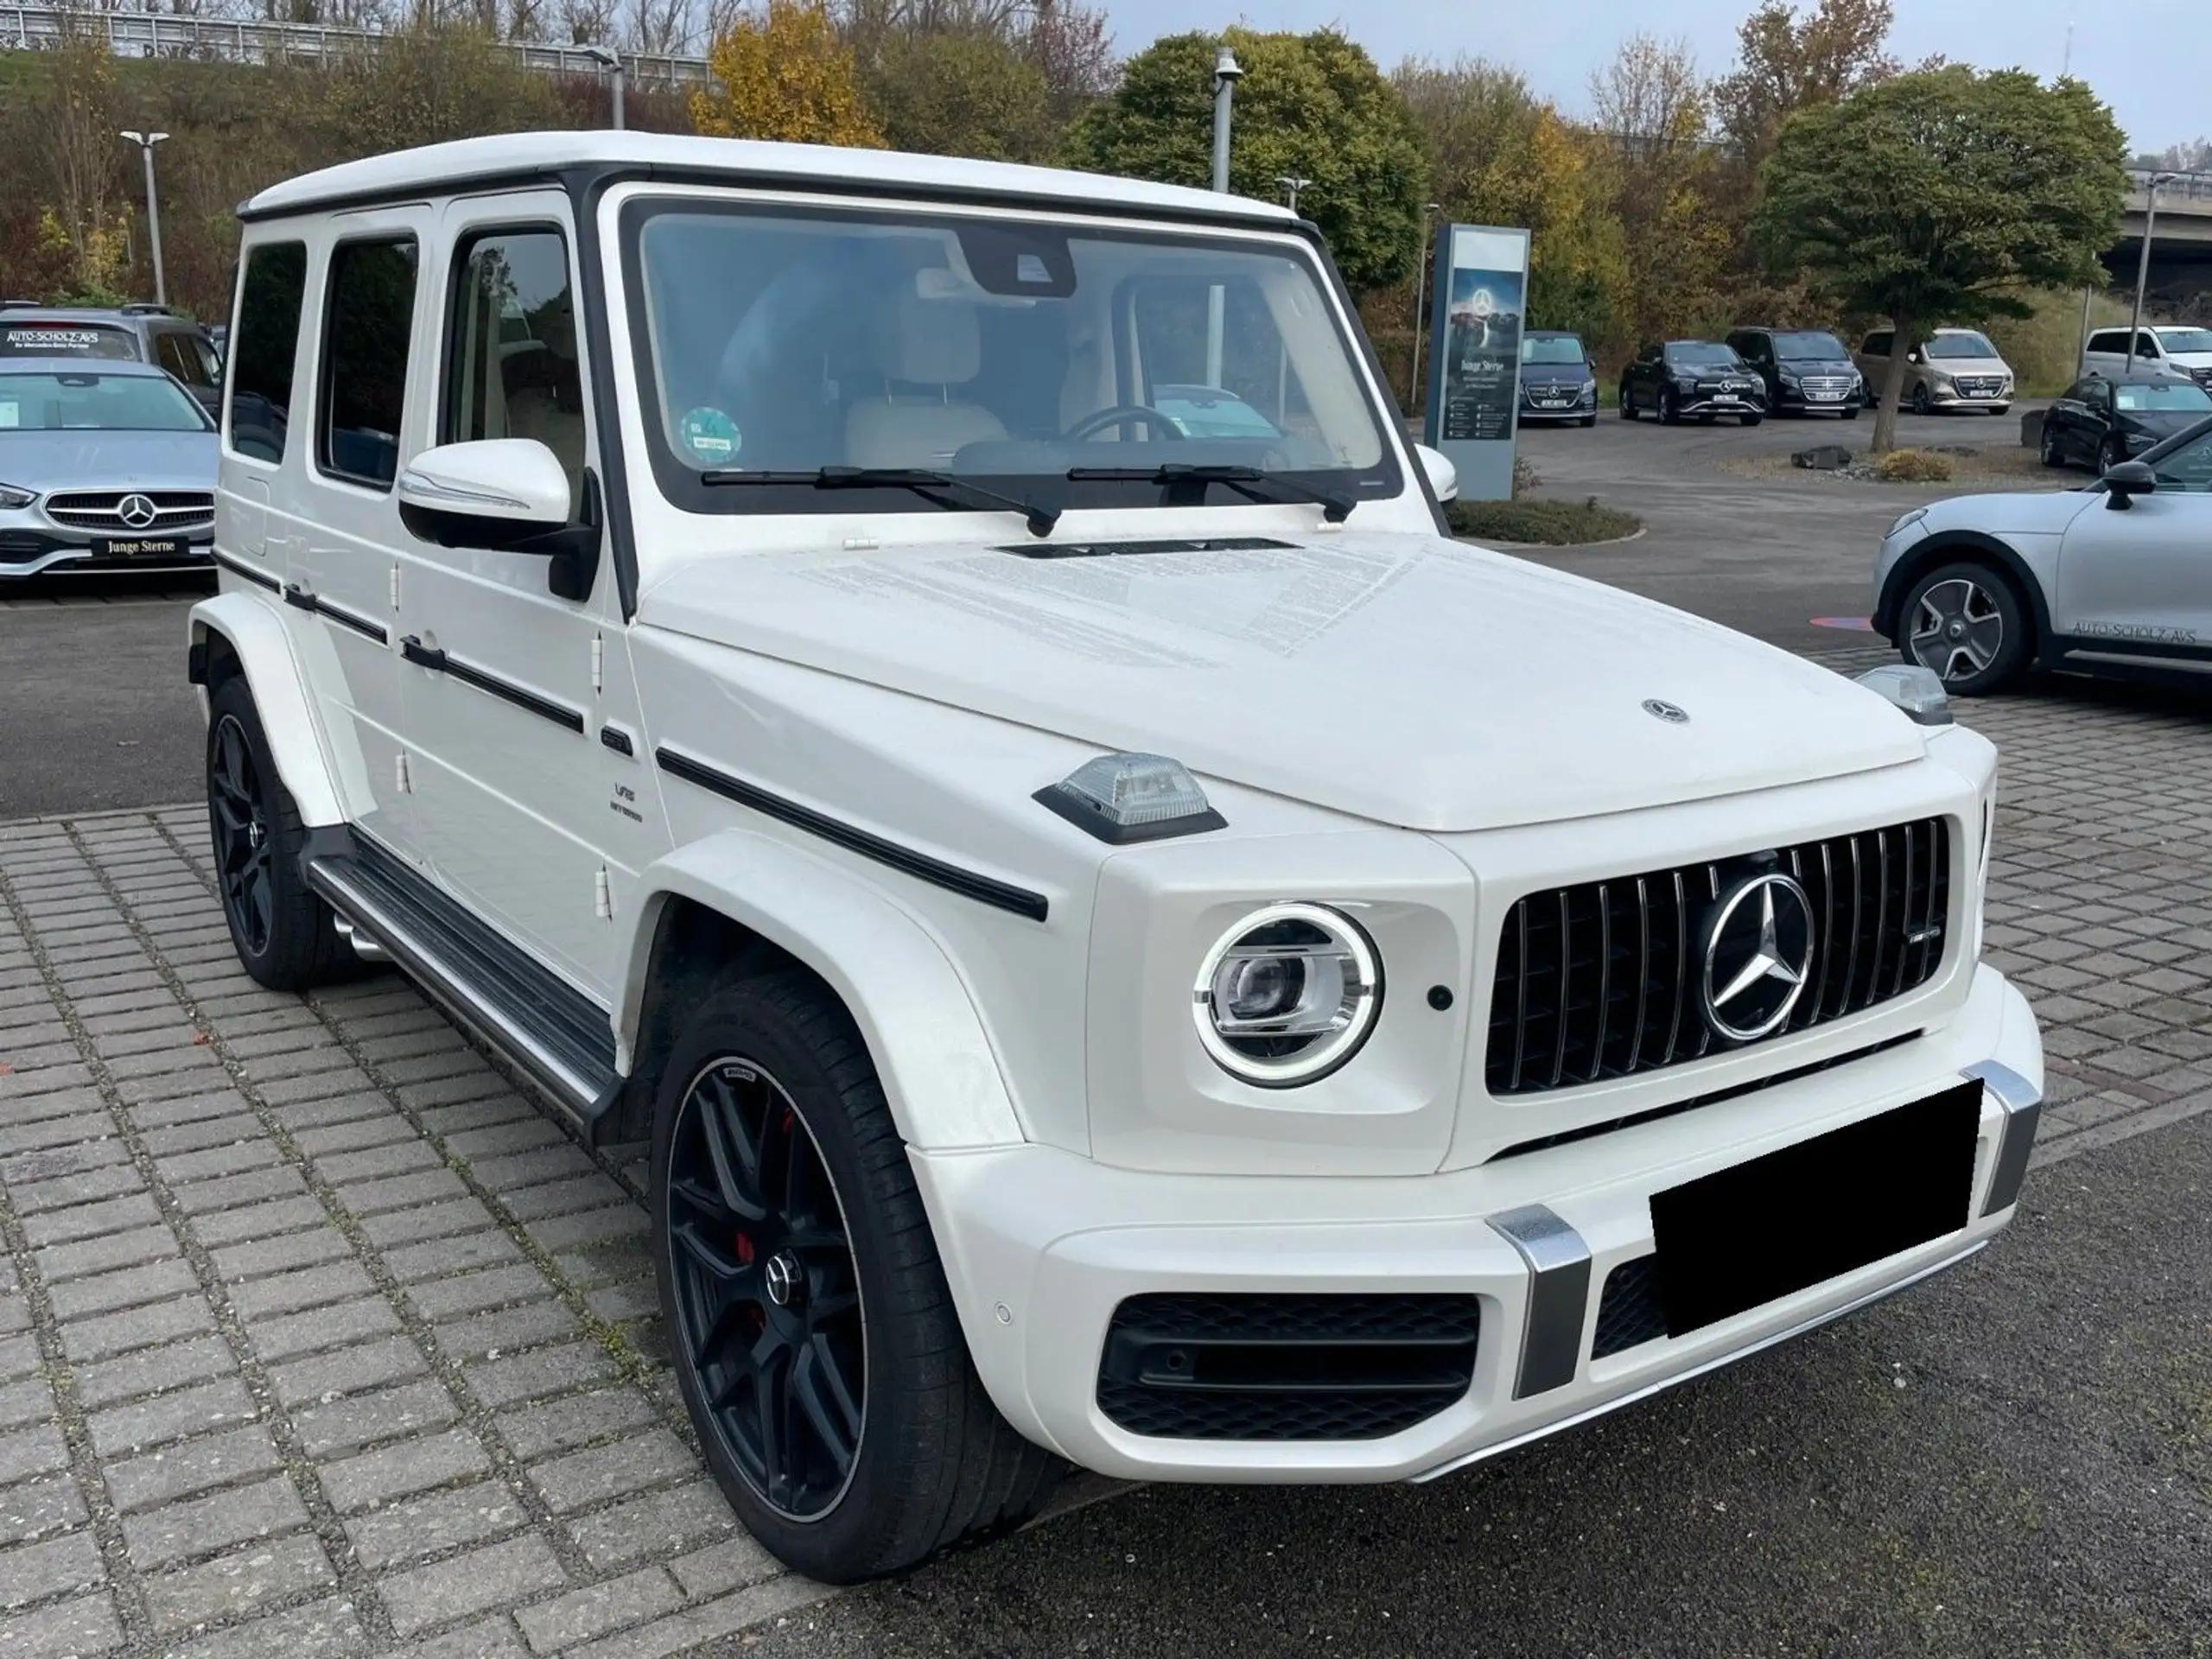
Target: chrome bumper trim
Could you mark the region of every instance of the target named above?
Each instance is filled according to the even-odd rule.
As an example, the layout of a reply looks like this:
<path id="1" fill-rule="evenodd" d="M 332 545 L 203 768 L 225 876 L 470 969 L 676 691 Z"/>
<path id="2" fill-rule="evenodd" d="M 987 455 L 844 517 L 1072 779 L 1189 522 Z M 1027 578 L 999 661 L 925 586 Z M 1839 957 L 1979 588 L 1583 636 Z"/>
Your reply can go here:
<path id="1" fill-rule="evenodd" d="M 1529 1295 L 1514 1390 L 1516 1400 L 1573 1382 L 1579 1370 L 1592 1274 L 1591 1249 L 1575 1230 L 1545 1205 L 1528 1205 L 1488 1217 L 1488 1224 L 1513 1245 L 1529 1269 Z"/>

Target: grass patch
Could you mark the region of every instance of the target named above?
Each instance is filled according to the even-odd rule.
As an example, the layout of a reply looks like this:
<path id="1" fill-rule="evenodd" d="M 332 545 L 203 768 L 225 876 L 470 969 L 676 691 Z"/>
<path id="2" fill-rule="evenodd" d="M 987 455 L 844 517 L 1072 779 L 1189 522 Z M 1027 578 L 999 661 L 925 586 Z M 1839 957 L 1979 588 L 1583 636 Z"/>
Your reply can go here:
<path id="1" fill-rule="evenodd" d="M 1891 450 L 1874 459 L 1875 472 L 1887 482 L 1947 482 L 1955 479 L 1955 467 L 1951 456 L 1923 449 L 1906 448 Z"/>
<path id="2" fill-rule="evenodd" d="M 1629 536 L 1643 527 L 1636 515 L 1603 505 L 1594 496 L 1580 502 L 1525 499 L 1501 501 L 1455 501 L 1446 505 L 1446 518 L 1454 534 L 1474 539 L 1562 546 L 1617 539 Z"/>

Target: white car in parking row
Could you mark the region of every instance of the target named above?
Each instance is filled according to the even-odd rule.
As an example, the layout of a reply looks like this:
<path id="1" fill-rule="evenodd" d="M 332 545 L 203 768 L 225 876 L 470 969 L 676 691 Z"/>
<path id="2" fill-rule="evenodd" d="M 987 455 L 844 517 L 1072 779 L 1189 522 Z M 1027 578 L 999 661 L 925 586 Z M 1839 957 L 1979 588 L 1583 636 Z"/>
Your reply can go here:
<path id="1" fill-rule="evenodd" d="M 2122 675 L 2212 674 L 2212 420 L 2205 420 L 2105 472 L 2093 486 L 2056 493 L 1999 493 L 1954 497 L 1901 515 L 1884 541 L 1876 567 L 1874 626 L 1898 646 L 1906 661 L 1929 668 L 1956 694 L 1980 695 L 2002 690 L 2037 668 Z"/>
<path id="2" fill-rule="evenodd" d="M 1971 1256 L 2011 1220 L 2037 1122 L 2043 1054 L 2027 1003 L 1980 956 L 1997 759 L 1923 670 L 1889 666 L 1859 683 L 1630 594 L 1452 541 L 1440 515 L 1450 463 L 1411 446 L 1318 232 L 1278 206 L 1159 185 L 957 160 L 620 132 L 537 132 L 372 157 L 267 189 L 246 206 L 216 537 L 223 591 L 193 611 L 189 668 L 208 702 L 210 830 L 234 948 L 264 984 L 296 989 L 391 957 L 599 1143 L 649 1142 L 652 1241 L 677 1384 L 736 1513 L 785 1562 L 826 1580 L 881 1574 L 1034 1513 L 1069 1463 L 1127 1478 L 1263 1482 L 1426 1479 L 1596 1415 L 1839 1316 Z"/>

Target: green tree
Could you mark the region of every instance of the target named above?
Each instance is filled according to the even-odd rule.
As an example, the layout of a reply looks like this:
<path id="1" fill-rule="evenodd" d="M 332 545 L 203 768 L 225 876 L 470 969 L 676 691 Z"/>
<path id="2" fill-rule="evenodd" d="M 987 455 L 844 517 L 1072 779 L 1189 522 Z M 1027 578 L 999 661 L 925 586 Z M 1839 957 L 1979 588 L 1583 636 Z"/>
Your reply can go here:
<path id="1" fill-rule="evenodd" d="M 1203 188 L 1210 183 L 1215 52 L 1224 42 L 1233 48 L 1245 73 L 1235 96 L 1230 184 L 1240 194 L 1281 200 L 1280 177 L 1291 175 L 1310 181 L 1300 197 L 1300 212 L 1321 226 L 1347 283 L 1357 293 L 1384 287 L 1409 275 L 1419 251 L 1428 167 L 1420 137 L 1402 101 L 1365 52 L 1332 29 L 1305 35 L 1264 34 L 1233 28 L 1221 36 L 1192 34 L 1163 38 L 1127 62 L 1118 91 L 1090 110 L 1070 132 L 1065 152 L 1071 164 L 1095 170 Z"/>
<path id="2" fill-rule="evenodd" d="M 1718 124 L 1748 169 L 1755 171 L 1770 152 L 1781 126 L 1795 111 L 1815 103 L 1831 102 L 1897 73 L 1899 65 L 1883 49 L 1893 21 L 1892 0 L 1819 0 L 1809 14 L 1801 16 L 1788 0 L 1765 0 L 1738 26 L 1739 61 L 1733 72 L 1713 84 L 1712 99 Z"/>
<path id="3" fill-rule="evenodd" d="M 1052 114 L 1053 92 L 1043 71 L 1013 41 L 993 30 L 975 29 L 955 31 L 895 29 L 861 49 L 860 92 L 889 146 L 895 149 L 997 160 L 1030 162 L 1047 159 L 1058 135 Z"/>
<path id="4" fill-rule="evenodd" d="M 1955 66 L 1898 76 L 1838 101 L 1804 108 L 1785 122 L 1763 175 L 1764 196 L 1752 227 L 1760 252 L 1774 267 L 1800 270 L 1848 310 L 1888 316 L 1897 331 L 1872 443 L 1878 451 L 1890 448 L 1908 354 L 1932 326 L 2027 315 L 2024 289 L 2078 286 L 2099 277 L 2098 255 L 2116 236 L 2126 184 L 2124 138 L 2109 110 L 2082 83 L 2068 78 L 2048 88 L 2022 70 L 1978 73 Z"/>

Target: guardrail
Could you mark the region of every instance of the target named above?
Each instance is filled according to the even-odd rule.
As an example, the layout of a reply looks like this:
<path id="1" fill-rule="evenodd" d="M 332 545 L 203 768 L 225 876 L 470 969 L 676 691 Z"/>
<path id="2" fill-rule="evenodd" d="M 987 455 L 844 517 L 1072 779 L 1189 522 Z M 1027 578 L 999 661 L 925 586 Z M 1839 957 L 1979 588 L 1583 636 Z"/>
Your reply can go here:
<path id="1" fill-rule="evenodd" d="M 2150 181 L 2155 176 L 2159 178 L 2158 200 L 2162 208 L 2178 201 L 2212 201 L 2212 172 L 2171 172 L 2143 168 L 2129 168 L 2131 198 L 2147 198 Z"/>
<path id="2" fill-rule="evenodd" d="M 40 6 L 0 4 L 0 48 L 52 49 L 73 35 L 89 31 L 101 34 L 117 56 L 180 58 L 245 62 L 321 61 L 380 44 L 385 37 L 378 31 L 321 25 L 269 22 L 125 11 L 89 11 Z M 632 85 L 691 86 L 711 80 L 706 59 L 677 54 L 620 53 L 626 73 Z M 498 48 L 540 72 L 594 76 L 606 73 L 602 61 L 585 48 L 543 42 L 500 41 Z"/>

